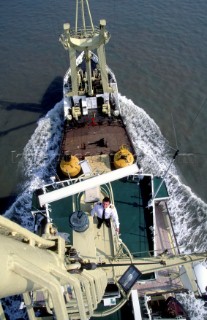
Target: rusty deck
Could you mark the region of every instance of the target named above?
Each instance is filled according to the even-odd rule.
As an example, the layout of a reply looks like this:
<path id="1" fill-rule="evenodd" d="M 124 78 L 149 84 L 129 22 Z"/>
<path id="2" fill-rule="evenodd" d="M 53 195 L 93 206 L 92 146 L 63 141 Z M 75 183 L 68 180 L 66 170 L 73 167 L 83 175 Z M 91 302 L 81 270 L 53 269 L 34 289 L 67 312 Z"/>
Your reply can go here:
<path id="1" fill-rule="evenodd" d="M 121 119 L 114 118 L 108 119 L 108 118 L 89 116 L 85 116 L 87 117 L 82 117 L 81 121 L 72 125 L 65 124 L 63 137 L 61 149 L 61 154 L 63 155 L 67 154 L 76 155 L 79 159 L 83 159 L 88 156 L 105 155 L 113 156 L 120 148 L 122 145 L 126 145 L 130 151 L 134 154 L 134 151 L 129 137 L 127 133 L 124 125 Z"/>

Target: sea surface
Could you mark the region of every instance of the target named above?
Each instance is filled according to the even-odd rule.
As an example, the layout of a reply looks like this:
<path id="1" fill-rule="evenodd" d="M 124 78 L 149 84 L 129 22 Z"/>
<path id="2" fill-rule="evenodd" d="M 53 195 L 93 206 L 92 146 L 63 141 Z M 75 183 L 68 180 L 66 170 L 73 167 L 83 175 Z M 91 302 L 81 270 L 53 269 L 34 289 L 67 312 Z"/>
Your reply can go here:
<path id="1" fill-rule="evenodd" d="M 106 18 L 107 28 L 111 34 L 111 39 L 106 48 L 107 62 L 115 74 L 118 82 L 121 107 L 125 114 L 124 117 L 136 148 L 141 165 L 145 172 L 149 171 L 154 174 L 163 175 L 168 167 L 176 150 L 181 150 L 165 179 L 171 196 L 169 208 L 181 252 L 201 251 L 207 249 L 207 192 L 207 146 L 206 142 L 207 130 L 207 22 L 206 18 L 207 2 L 203 0 L 139 0 L 109 0 L 91 0 L 90 3 L 94 24 L 99 26 L 99 19 Z M 58 150 L 58 145 L 61 135 L 61 117 L 62 79 L 68 66 L 68 56 L 58 40 L 64 22 L 74 23 L 74 12 L 75 0 L 51 0 L 39 1 L 8 0 L 0 2 L 0 164 L 0 213 L 12 218 L 32 229 L 27 213 L 30 209 L 31 191 L 43 182 L 48 172 L 53 173 L 54 163 Z M 206 318 L 199 307 L 194 308 L 194 315 L 190 318 L 199 320 Z"/>

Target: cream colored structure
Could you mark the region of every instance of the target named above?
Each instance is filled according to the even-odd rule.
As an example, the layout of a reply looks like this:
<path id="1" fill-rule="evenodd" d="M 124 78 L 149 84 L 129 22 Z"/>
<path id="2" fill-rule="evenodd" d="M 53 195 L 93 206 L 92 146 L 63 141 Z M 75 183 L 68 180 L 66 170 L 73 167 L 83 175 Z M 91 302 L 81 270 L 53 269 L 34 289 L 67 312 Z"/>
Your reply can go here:
<path id="1" fill-rule="evenodd" d="M 91 50 L 97 50 L 99 61 L 99 66 L 101 75 L 101 79 L 103 87 L 104 92 L 112 92 L 112 88 L 108 84 L 108 78 L 106 68 L 105 48 L 104 47 L 110 39 L 110 35 L 106 28 L 106 20 L 100 20 L 100 24 L 99 28 L 94 26 L 92 19 L 88 2 L 88 0 L 76 0 L 76 14 L 75 29 L 71 29 L 70 23 L 65 23 L 63 27 L 64 28 L 64 32 L 60 38 L 60 40 L 63 45 L 65 49 L 69 51 L 69 57 L 70 61 L 71 73 L 72 87 L 69 93 L 70 96 L 78 95 L 79 92 L 78 85 L 80 82 L 80 76 L 79 71 L 76 66 L 76 51 L 84 51 L 86 64 L 86 74 L 84 79 L 86 91 L 89 96 L 93 96 L 92 82 L 93 76 L 91 72 L 91 57 L 92 53 Z M 86 23 L 86 17 L 89 21 L 89 27 Z M 81 26 L 79 29 L 79 18 L 81 21 Z M 87 16 L 85 13 L 86 10 Z"/>
<path id="2" fill-rule="evenodd" d="M 105 266 L 98 267 L 94 270 L 81 270 L 81 266 L 78 262 L 74 263 L 73 259 L 69 259 L 67 255 L 68 245 L 66 245 L 63 238 L 48 233 L 42 238 L 25 229 L 5 218 L 0 215 L 0 252 L 1 258 L 0 271 L 1 277 L 0 294 L 0 298 L 18 294 L 23 294 L 23 298 L 28 312 L 29 319 L 36 319 L 33 307 L 39 300 L 38 296 L 44 297 L 42 303 L 50 315 L 44 319 L 53 319 L 53 313 L 58 320 L 69 319 L 79 319 L 84 320 L 88 319 L 92 316 L 99 316 L 108 314 L 113 312 L 120 308 L 130 296 L 123 292 L 121 286 L 120 289 L 124 297 L 118 305 L 108 311 L 101 313 L 95 311 L 98 303 L 102 300 L 108 280 L 114 280 L 116 284 L 118 280 L 130 264 L 138 265 L 139 270 L 143 273 L 148 273 L 154 271 L 162 270 L 182 265 L 188 265 L 195 261 L 203 260 L 207 257 L 207 253 L 200 253 L 191 255 L 152 257 L 133 260 L 131 256 L 127 257 L 122 250 L 127 249 L 118 237 L 114 235 L 113 250 L 118 249 L 117 254 L 113 259 L 111 253 L 112 246 L 106 233 L 106 229 L 102 228 L 106 238 L 103 242 L 103 234 L 99 234 L 101 245 L 105 247 L 107 252 L 102 258 L 102 262 L 111 263 L 110 267 Z M 88 240 L 87 245 L 83 249 L 80 245 L 81 257 L 83 260 L 96 262 L 96 267 L 100 262 L 93 255 L 94 250 L 99 249 L 93 246 L 99 246 L 99 241 L 97 238 L 95 244 Z M 73 239 L 76 244 L 81 244 L 84 233 L 80 233 L 80 238 Z M 1 307 L 1 318 L 3 320 L 3 312 Z M 116 264 L 121 264 L 121 266 L 116 266 Z M 33 297 L 31 302 L 31 292 Z M 92 259 L 88 259 L 90 255 Z M 75 269 L 77 273 L 73 273 Z M 109 246 L 107 249 L 107 242 Z"/>

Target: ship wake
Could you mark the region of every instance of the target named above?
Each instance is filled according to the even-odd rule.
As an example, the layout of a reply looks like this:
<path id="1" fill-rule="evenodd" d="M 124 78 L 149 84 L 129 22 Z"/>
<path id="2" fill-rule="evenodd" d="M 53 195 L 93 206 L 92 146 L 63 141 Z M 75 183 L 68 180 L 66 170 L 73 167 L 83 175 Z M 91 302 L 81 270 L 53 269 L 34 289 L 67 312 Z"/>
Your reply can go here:
<path id="1" fill-rule="evenodd" d="M 16 221 L 25 227 L 31 229 L 33 228 L 33 220 L 30 214 L 32 193 L 36 189 L 41 187 L 47 182 L 49 182 L 50 177 L 55 175 L 55 165 L 58 156 L 60 139 L 61 139 L 63 118 L 62 111 L 62 102 L 58 102 L 53 109 L 49 111 L 45 117 L 40 120 L 34 133 L 25 147 L 20 165 L 24 174 L 24 181 L 20 187 L 22 191 L 10 209 L 6 211 L 5 216 Z M 205 231 L 207 228 L 207 221 L 206 216 L 207 208 L 207 204 L 195 195 L 190 188 L 183 184 L 174 165 L 172 165 L 165 179 L 170 197 L 168 204 L 169 211 L 178 243 L 181 251 L 186 253 L 207 250 L 207 235 Z M 144 173 L 150 173 L 154 175 L 163 177 L 172 159 L 169 155 L 171 151 L 168 142 L 163 136 L 159 128 L 143 109 L 138 107 L 130 100 L 121 95 L 119 96 L 121 112 L 128 131 L 135 148 L 138 161 L 142 168 Z"/>
<path id="2" fill-rule="evenodd" d="M 192 293 L 186 294 L 188 293 L 176 294 L 176 298 L 181 304 L 187 312 L 190 320 L 203 320 L 207 319 L 207 311 L 205 307 L 205 301 L 204 301 L 200 299 L 196 299 L 194 293 L 190 292 Z"/>
<path id="3" fill-rule="evenodd" d="M 170 197 L 170 199 L 167 204 L 179 247 L 181 252 L 187 253 L 207 250 L 207 236 L 206 232 L 207 226 L 206 211 L 207 213 L 207 204 L 195 195 L 189 187 L 183 184 L 174 165 L 172 165 L 165 178 L 165 182 L 167 186 Z M 137 106 L 130 100 L 120 95 L 121 112 L 133 143 L 136 151 L 138 160 L 142 168 L 144 173 L 149 173 L 162 177 L 165 173 L 172 159 L 168 154 L 171 153 L 168 142 L 161 133 L 159 128 L 153 120 L 147 115 L 145 111 Z"/>
<path id="4" fill-rule="evenodd" d="M 58 155 L 60 140 L 61 140 L 63 125 L 63 114 L 61 111 L 63 107 L 63 101 L 57 103 L 53 109 L 49 111 L 45 117 L 40 119 L 36 129 L 24 149 L 22 158 L 19 164 L 19 169 L 21 172 L 23 177 L 21 183 L 18 188 L 20 193 L 16 200 L 9 209 L 5 212 L 4 216 L 18 223 L 24 227 L 32 231 L 34 230 L 34 219 L 30 212 L 32 207 L 32 195 L 35 190 L 42 187 L 45 183 L 49 183 L 50 177 L 55 175 L 55 169 Z"/>

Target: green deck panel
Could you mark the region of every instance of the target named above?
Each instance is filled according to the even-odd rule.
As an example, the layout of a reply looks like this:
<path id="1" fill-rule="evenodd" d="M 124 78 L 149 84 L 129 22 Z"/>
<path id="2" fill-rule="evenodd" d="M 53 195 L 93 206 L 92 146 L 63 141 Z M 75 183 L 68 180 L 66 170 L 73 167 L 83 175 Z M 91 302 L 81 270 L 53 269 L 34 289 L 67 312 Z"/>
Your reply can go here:
<path id="1" fill-rule="evenodd" d="M 144 214 L 144 206 L 142 201 L 141 194 L 139 186 L 136 181 L 131 181 L 124 179 L 117 181 L 112 183 L 112 187 L 114 192 L 114 199 L 117 210 L 119 216 L 120 224 L 120 228 L 121 238 L 128 248 L 129 248 L 130 252 L 134 253 L 134 256 L 144 257 L 149 256 L 148 252 L 149 248 L 146 229 L 146 224 Z"/>
<path id="2" fill-rule="evenodd" d="M 169 196 L 165 182 L 163 182 L 155 198 L 156 199 L 164 199 L 169 198 Z M 154 186 L 154 193 L 155 195 L 159 187 L 161 182 L 162 182 L 162 178 L 160 177 L 155 177 L 153 178 Z"/>
<path id="3" fill-rule="evenodd" d="M 114 199 L 117 210 L 119 216 L 120 224 L 120 228 L 121 238 L 135 257 L 145 257 L 149 256 L 149 245 L 147 235 L 147 229 L 145 217 L 145 207 L 142 200 L 140 188 L 136 181 L 132 181 L 125 179 L 123 179 L 118 181 L 112 182 L 112 186 L 114 193 Z M 72 230 L 69 225 L 69 215 L 73 212 L 72 207 L 72 198 L 66 198 L 54 202 L 50 204 L 52 209 L 51 216 L 53 222 L 58 228 L 59 232 L 69 233 L 69 238 L 71 243 L 73 241 L 72 234 Z"/>
<path id="4" fill-rule="evenodd" d="M 102 316 L 98 317 L 92 317 L 89 319 L 94 320 L 98 320 L 102 319 L 107 320 L 121 320 L 123 319 L 121 315 L 121 311 L 119 308 L 119 310 L 107 316 L 101 317 Z M 104 306 L 103 301 L 101 301 L 98 305 L 98 309 L 97 307 L 96 311 L 101 312 L 108 310 L 109 310 L 115 306 L 107 307 L 109 306 Z M 117 304 L 119 300 L 120 299 L 117 299 Z"/>
<path id="5" fill-rule="evenodd" d="M 130 299 L 117 311 L 107 316 L 101 317 L 92 317 L 89 319 L 94 320 L 101 320 L 99 319 L 106 320 L 134 320 L 134 316 L 133 311 L 131 299 Z M 103 302 L 102 301 L 100 304 L 99 302 L 98 309 L 97 309 L 99 312 L 102 311 L 108 310 L 114 307 L 104 307 Z M 117 304 L 119 303 L 120 299 L 117 299 Z"/>

